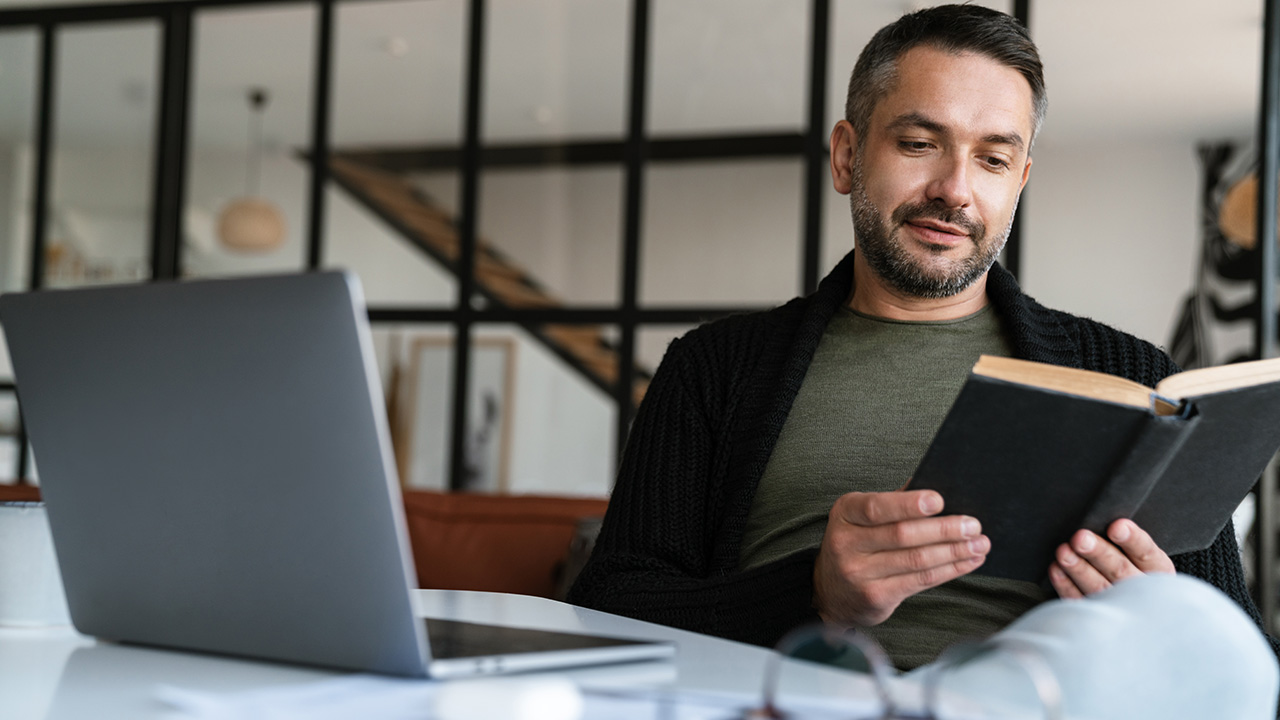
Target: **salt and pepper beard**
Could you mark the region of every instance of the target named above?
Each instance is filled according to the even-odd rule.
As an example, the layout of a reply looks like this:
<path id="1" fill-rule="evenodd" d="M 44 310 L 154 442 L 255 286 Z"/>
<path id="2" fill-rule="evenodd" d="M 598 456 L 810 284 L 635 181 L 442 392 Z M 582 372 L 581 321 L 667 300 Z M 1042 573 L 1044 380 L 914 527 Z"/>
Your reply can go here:
<path id="1" fill-rule="evenodd" d="M 856 246 L 876 274 L 899 291 L 918 298 L 935 299 L 951 297 L 963 291 L 985 275 L 1000 254 L 1008 238 L 1017 206 L 1017 198 L 1003 231 L 991 236 L 987 236 L 985 224 L 970 218 L 961 209 L 949 209 L 939 200 L 902 204 L 894 210 L 887 228 L 880 210 L 867 195 L 863 174 L 862 153 L 859 147 L 854 163 L 850 199 Z M 962 228 L 975 246 L 975 251 L 962 259 L 953 261 L 942 257 L 940 249 L 930 251 L 935 261 L 944 267 L 932 269 L 910 255 L 897 237 L 904 222 L 920 219 L 933 219 Z"/>

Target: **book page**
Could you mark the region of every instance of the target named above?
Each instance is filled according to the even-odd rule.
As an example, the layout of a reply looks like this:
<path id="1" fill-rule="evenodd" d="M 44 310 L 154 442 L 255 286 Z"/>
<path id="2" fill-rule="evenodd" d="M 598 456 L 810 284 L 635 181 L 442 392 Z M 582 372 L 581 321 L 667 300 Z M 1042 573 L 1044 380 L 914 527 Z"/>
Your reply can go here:
<path id="1" fill-rule="evenodd" d="M 1157 391 L 1162 395 L 1179 399 L 1210 394 L 1234 389 L 1280 381 L 1280 357 L 1271 359 L 1189 370 L 1169 377 L 1157 384 Z"/>
<path id="2" fill-rule="evenodd" d="M 1152 407 L 1152 389 L 1127 379 L 1099 372 L 1051 365 L 1018 359 L 983 355 L 972 369 L 975 374 L 1029 386 L 1147 409 Z"/>

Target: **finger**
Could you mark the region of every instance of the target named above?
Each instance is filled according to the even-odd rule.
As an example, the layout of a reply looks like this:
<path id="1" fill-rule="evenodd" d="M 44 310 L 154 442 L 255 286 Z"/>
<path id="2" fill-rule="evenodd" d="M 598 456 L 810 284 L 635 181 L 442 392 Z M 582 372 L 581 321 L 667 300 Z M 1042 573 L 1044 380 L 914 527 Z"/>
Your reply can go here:
<path id="1" fill-rule="evenodd" d="M 945 516 L 902 521 L 891 524 L 857 528 L 853 548 L 863 552 L 877 552 L 972 540 L 981 536 L 981 524 L 977 519 L 967 516 Z"/>
<path id="2" fill-rule="evenodd" d="M 931 490 L 870 493 L 849 493 L 842 496 L 834 504 L 831 515 L 848 523 L 860 526 L 874 526 L 937 515 L 944 508 L 941 494 Z"/>
<path id="3" fill-rule="evenodd" d="M 875 584 L 878 593 L 901 600 L 969 573 L 981 566 L 985 560 L 985 555 L 979 555 L 918 571 L 887 577 Z"/>
<path id="4" fill-rule="evenodd" d="M 1051 565 L 1048 573 L 1051 584 L 1059 596 L 1064 599 L 1079 599 L 1084 597 L 1083 593 L 1078 588 L 1058 563 L 1054 561 Z"/>
<path id="5" fill-rule="evenodd" d="M 1070 541 L 1071 550 L 1083 558 L 1101 574 L 1111 584 L 1126 578 L 1142 574 L 1142 572 L 1121 549 L 1094 533 L 1087 530 L 1080 530 L 1073 535 Z"/>
<path id="6" fill-rule="evenodd" d="M 900 575 L 906 575 L 930 571 L 939 567 L 976 558 L 984 558 L 990 549 L 990 540 L 982 535 L 969 540 L 887 551 L 862 556 L 861 573 L 865 578 L 875 580 Z"/>
<path id="7" fill-rule="evenodd" d="M 1056 556 L 1057 563 L 1076 587 L 1085 595 L 1091 594 L 1105 589 L 1111 585 L 1110 581 L 1088 560 L 1076 553 L 1071 545 L 1065 544 L 1059 546 Z"/>
<path id="8" fill-rule="evenodd" d="M 1115 543 L 1141 572 L 1174 573 L 1175 569 L 1170 558 L 1155 542 L 1148 533 L 1131 520 L 1121 519 L 1112 523 L 1107 530 L 1108 538 Z"/>

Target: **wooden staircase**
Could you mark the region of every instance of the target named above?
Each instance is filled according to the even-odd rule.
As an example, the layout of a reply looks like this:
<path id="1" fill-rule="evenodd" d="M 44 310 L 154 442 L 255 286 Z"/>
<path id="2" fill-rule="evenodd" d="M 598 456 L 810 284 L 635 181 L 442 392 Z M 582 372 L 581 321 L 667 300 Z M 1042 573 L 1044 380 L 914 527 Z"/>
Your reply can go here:
<path id="1" fill-rule="evenodd" d="M 330 159 L 329 171 L 332 180 L 399 232 L 402 236 L 456 276 L 458 272 L 460 241 L 453 219 L 403 176 L 335 153 Z M 599 388 L 612 395 L 619 376 L 618 350 L 605 336 L 600 325 L 545 324 L 525 328 L 540 342 Z M 475 284 L 478 292 L 496 306 L 515 309 L 540 309 L 563 307 L 562 303 L 533 278 L 485 240 L 477 237 L 475 263 Z M 634 402 L 639 405 L 652 375 L 638 367 L 631 381 Z"/>

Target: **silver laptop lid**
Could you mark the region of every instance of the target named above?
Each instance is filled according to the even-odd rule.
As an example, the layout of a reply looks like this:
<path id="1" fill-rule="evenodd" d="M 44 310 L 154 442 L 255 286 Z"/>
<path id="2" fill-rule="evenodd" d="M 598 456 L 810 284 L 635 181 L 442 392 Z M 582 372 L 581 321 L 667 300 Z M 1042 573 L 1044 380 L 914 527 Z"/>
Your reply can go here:
<path id="1" fill-rule="evenodd" d="M 413 616 L 410 592 L 415 583 L 360 285 L 350 274 L 328 273 L 39 292 L 0 297 L 0 320 L 6 333 L 25 421 L 38 465 L 73 622 L 81 632 L 109 639 L 402 675 L 423 676 L 427 653 L 421 623 Z"/>

